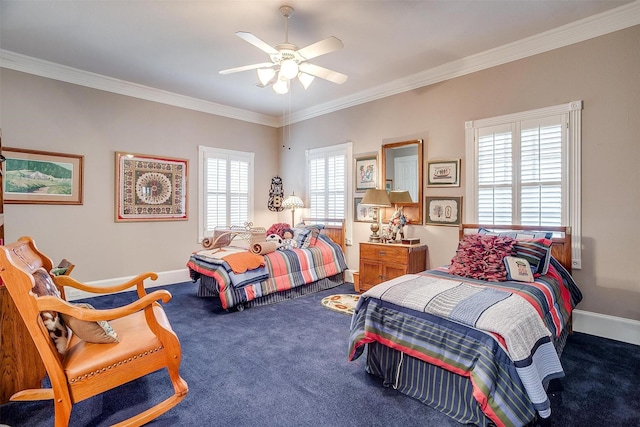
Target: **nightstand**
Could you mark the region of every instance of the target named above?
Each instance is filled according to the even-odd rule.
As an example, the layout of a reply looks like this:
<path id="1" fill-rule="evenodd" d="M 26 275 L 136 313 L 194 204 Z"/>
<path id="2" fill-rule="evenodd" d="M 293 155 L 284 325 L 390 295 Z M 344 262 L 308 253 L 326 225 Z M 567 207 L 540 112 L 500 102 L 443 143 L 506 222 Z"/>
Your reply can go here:
<path id="1" fill-rule="evenodd" d="M 405 274 L 416 273 L 426 270 L 427 260 L 427 246 L 423 244 L 408 245 L 400 244 L 389 244 L 365 242 L 360 242 L 360 249 L 359 278 L 359 285 L 355 287 L 356 291 L 361 293 L 382 282 Z"/>

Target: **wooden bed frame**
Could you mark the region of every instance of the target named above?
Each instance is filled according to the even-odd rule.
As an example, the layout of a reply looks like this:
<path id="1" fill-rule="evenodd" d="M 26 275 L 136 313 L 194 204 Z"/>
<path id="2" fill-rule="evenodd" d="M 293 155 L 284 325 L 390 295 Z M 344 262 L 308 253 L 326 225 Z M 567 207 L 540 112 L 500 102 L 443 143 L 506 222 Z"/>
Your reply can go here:
<path id="1" fill-rule="evenodd" d="M 461 224 L 459 227 L 459 240 L 466 234 L 476 233 L 479 228 L 483 228 L 495 231 L 516 231 L 520 230 L 527 231 L 553 232 L 552 242 L 552 256 L 563 265 L 568 272 L 572 274 L 572 255 L 571 232 L 571 227 L 559 226 L 535 226 L 513 225 L 470 224 Z"/>

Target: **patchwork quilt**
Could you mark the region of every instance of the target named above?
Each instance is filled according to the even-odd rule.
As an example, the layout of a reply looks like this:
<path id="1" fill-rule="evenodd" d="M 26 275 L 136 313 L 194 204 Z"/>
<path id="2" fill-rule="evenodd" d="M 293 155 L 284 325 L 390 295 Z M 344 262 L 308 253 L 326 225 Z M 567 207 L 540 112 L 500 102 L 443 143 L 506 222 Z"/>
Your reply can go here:
<path id="1" fill-rule="evenodd" d="M 446 267 L 417 274 L 403 276 L 376 286 L 362 295 L 352 319 L 349 353 L 349 360 L 357 359 L 363 352 L 365 343 L 377 342 L 419 359 L 469 378 L 473 386 L 473 395 L 483 412 L 497 425 L 525 425 L 538 413 L 542 417 L 550 416 L 550 404 L 544 388 L 550 380 L 564 375 L 554 343 L 565 328 L 573 308 L 582 297 L 573 280 L 554 259 L 549 273 L 537 279 L 535 283 L 511 282 L 485 282 L 448 274 Z"/>
<path id="2" fill-rule="evenodd" d="M 224 260 L 213 260 L 205 254 L 196 253 L 192 255 L 187 263 L 193 280 L 197 280 L 201 274 L 215 279 L 222 307 L 226 309 L 251 300 L 277 292 L 287 290 L 320 280 L 340 273 L 348 268 L 341 247 L 324 235 L 319 235 L 314 246 L 303 249 L 278 250 L 264 255 L 264 268 L 252 270 L 236 275 Z"/>

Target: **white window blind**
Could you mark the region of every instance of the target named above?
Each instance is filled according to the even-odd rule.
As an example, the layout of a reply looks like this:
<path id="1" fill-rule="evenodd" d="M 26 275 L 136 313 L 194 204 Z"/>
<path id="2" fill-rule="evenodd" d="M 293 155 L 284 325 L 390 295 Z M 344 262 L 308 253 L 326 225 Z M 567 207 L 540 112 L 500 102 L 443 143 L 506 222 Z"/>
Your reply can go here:
<path id="1" fill-rule="evenodd" d="M 582 102 L 578 101 L 558 106 L 489 119 L 467 122 L 467 176 L 472 178 L 467 190 L 467 222 L 493 224 L 508 224 L 561 226 L 570 225 L 572 229 L 573 268 L 580 268 L 580 141 L 580 126 Z"/>
<path id="2" fill-rule="evenodd" d="M 348 165 L 347 161 L 351 144 L 343 144 L 335 146 L 307 150 L 308 189 L 309 211 L 312 218 L 333 218 L 340 219 L 347 218 Z"/>
<path id="3" fill-rule="evenodd" d="M 226 150 L 200 146 L 199 153 L 200 167 L 199 171 L 200 191 L 200 238 L 210 236 L 216 226 L 243 225 L 253 217 L 252 191 L 253 187 L 253 169 L 254 153 Z"/>

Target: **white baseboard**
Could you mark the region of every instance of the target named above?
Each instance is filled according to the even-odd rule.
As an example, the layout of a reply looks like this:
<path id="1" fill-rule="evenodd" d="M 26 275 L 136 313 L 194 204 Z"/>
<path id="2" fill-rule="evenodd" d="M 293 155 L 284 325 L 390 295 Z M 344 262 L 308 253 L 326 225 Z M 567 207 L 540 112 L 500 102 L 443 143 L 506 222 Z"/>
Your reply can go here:
<path id="1" fill-rule="evenodd" d="M 640 321 L 607 315 L 579 310 L 573 310 L 573 329 L 574 331 L 611 339 L 637 345 L 640 345 Z"/>
<path id="2" fill-rule="evenodd" d="M 158 279 L 154 281 L 148 279 L 145 282 L 145 288 L 150 288 L 178 283 L 191 281 L 188 269 L 183 269 L 174 271 L 158 272 Z M 65 292 L 67 300 L 71 301 L 79 299 L 94 297 L 96 296 L 95 294 L 72 288 L 66 287 Z M 88 285 L 97 286 L 111 286 L 123 283 L 134 278 L 136 276 L 132 276 L 128 277 L 124 277 L 97 281 L 87 282 Z M 131 288 L 125 291 L 133 290 L 136 288 Z"/>

